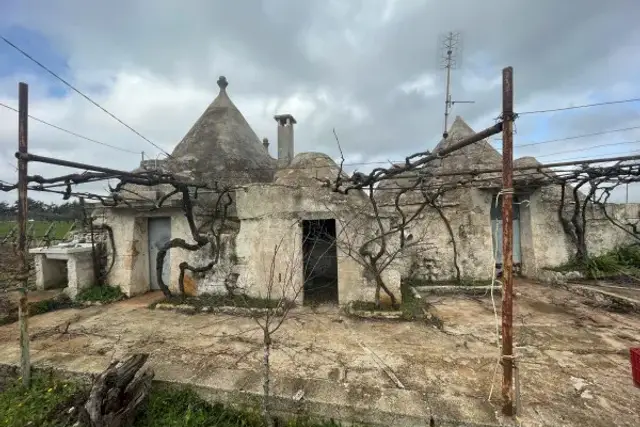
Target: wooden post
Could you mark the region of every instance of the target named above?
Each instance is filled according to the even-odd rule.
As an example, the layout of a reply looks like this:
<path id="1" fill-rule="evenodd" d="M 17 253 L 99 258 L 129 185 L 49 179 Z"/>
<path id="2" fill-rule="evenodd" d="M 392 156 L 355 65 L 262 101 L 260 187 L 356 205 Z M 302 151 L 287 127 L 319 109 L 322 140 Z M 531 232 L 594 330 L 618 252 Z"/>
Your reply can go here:
<path id="1" fill-rule="evenodd" d="M 512 298 L 513 286 L 513 121 L 514 117 L 513 110 L 513 67 L 508 67 L 503 70 L 503 99 L 502 104 L 503 137 L 502 206 L 502 228 L 503 235 L 502 244 L 503 257 L 502 296 L 502 354 L 503 376 L 502 388 L 503 404 L 503 415 L 513 416 L 513 376 L 512 309 L 513 302 Z"/>
<path id="2" fill-rule="evenodd" d="M 27 292 L 29 273 L 29 265 L 27 247 L 27 222 L 28 210 L 27 187 L 27 161 L 18 156 L 18 228 L 19 232 L 17 249 L 21 264 L 21 285 L 19 307 L 20 340 L 21 354 L 21 374 L 24 386 L 28 387 L 30 383 L 30 357 L 28 327 L 28 297 Z M 19 140 L 18 153 L 27 154 L 28 150 L 28 87 L 27 83 L 19 82 L 19 122 L 18 126 Z"/>

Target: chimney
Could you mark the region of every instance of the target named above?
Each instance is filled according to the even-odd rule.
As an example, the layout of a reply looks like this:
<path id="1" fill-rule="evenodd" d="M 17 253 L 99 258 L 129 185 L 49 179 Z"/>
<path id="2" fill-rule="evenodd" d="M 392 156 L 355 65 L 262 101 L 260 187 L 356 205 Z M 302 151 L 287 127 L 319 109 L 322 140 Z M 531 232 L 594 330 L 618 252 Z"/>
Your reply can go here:
<path id="1" fill-rule="evenodd" d="M 275 115 L 274 118 L 278 123 L 277 140 L 278 148 L 278 161 L 281 166 L 288 166 L 294 157 L 294 132 L 293 125 L 297 123 L 293 116 L 290 114 Z"/>
<path id="2" fill-rule="evenodd" d="M 266 152 L 269 153 L 269 143 L 268 138 L 264 137 L 262 141 L 263 146 Z"/>

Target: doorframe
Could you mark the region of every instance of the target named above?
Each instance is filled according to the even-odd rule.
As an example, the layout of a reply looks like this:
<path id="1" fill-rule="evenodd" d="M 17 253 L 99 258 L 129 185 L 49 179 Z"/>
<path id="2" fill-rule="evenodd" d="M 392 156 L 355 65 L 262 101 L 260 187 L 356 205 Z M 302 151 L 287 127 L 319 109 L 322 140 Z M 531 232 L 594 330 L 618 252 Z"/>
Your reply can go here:
<path id="1" fill-rule="evenodd" d="M 327 302 L 328 303 L 333 303 L 340 304 L 340 266 L 338 249 L 339 222 L 335 217 L 329 216 L 322 216 L 320 217 L 310 217 L 301 218 L 299 223 L 300 229 L 300 235 L 302 257 L 301 262 L 302 266 L 301 273 L 302 273 L 301 282 L 303 287 L 301 294 L 303 305 L 305 301 L 306 266 L 306 258 L 303 245 L 305 237 L 305 223 L 309 223 L 313 221 L 332 221 L 334 226 L 334 248 L 333 250 L 335 254 L 335 278 L 336 282 L 335 287 L 335 301 Z"/>
<path id="2" fill-rule="evenodd" d="M 495 259 L 495 264 L 498 277 L 501 276 L 502 266 L 502 233 L 495 233 L 494 222 L 495 221 L 497 230 L 499 222 L 501 230 L 502 221 L 502 197 L 499 198 L 500 201 L 497 207 L 495 202 L 499 193 L 493 193 L 491 198 L 490 213 L 491 246 L 492 258 L 496 251 L 496 245 L 499 244 L 500 252 L 500 259 Z M 513 218 L 513 224 L 518 223 L 517 229 L 518 235 L 516 240 L 515 228 L 512 224 L 514 231 L 514 254 L 516 251 L 516 242 L 518 247 L 517 252 L 519 256 L 519 262 L 513 262 L 514 274 L 521 275 L 524 262 L 524 258 L 522 248 L 522 213 L 520 207 L 524 199 L 523 195 L 517 194 L 513 194 L 512 204 L 514 213 Z M 496 212 L 496 220 L 493 219 L 494 212 Z M 497 211 L 494 210 L 494 206 Z M 513 261 L 513 253 L 512 258 Z"/>

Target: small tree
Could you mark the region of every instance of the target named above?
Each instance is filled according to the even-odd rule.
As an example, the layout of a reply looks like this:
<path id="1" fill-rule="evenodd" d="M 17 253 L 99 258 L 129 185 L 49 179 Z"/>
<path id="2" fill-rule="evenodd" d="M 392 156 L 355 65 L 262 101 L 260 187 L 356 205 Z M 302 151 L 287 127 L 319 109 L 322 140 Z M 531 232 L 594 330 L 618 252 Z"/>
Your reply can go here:
<path id="1" fill-rule="evenodd" d="M 271 411 L 271 366 L 270 361 L 272 346 L 274 342 L 273 336 L 290 316 L 292 310 L 295 306 L 295 302 L 299 300 L 304 288 L 302 249 L 296 242 L 302 240 L 302 246 L 312 245 L 311 250 L 316 243 L 305 236 L 301 239 L 294 239 L 291 245 L 285 245 L 285 235 L 274 247 L 273 252 L 269 254 L 268 267 L 264 279 L 265 298 L 271 302 L 263 310 L 252 310 L 252 317 L 262 332 L 262 367 L 263 379 L 262 414 L 268 426 L 273 426 L 274 422 Z M 304 268 L 314 270 L 318 265 L 304 266 Z M 298 227 L 297 221 L 294 227 Z"/>

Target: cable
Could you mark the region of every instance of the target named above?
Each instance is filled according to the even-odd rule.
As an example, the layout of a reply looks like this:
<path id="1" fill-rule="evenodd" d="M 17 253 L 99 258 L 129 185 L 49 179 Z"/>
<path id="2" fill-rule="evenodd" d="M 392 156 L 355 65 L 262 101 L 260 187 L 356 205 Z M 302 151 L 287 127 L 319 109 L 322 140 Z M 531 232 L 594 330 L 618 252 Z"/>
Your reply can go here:
<path id="1" fill-rule="evenodd" d="M 156 148 L 171 158 L 170 154 L 129 125 L 124 122 L 102 106 L 61 77 L 37 60 L 4 37 L 0 36 L 2 40 L 16 50 L 60 81 L 68 87 L 80 95 L 127 128 Z"/>
<path id="2" fill-rule="evenodd" d="M 630 141 L 598 145 L 594 146 L 580 148 L 578 149 L 568 150 L 552 153 L 535 156 L 536 158 L 547 157 L 556 155 L 561 154 L 571 153 L 573 152 L 590 150 L 592 149 L 605 147 L 612 146 L 629 144 L 640 143 L 640 140 L 636 140 L 634 141 Z"/>
<path id="3" fill-rule="evenodd" d="M 582 156 L 580 157 L 572 157 L 568 158 L 558 159 L 560 161 L 570 161 L 582 159 L 592 159 L 592 156 Z M 627 150 L 623 150 L 625 151 L 620 151 L 616 152 L 608 153 L 609 157 L 611 155 L 624 154 L 639 153 L 640 151 L 640 150 L 634 150 L 630 152 Z M 600 163 L 611 161 L 615 161 L 613 160 L 609 160 L 605 158 L 600 160 L 597 162 Z M 587 163 L 593 163 L 591 162 L 584 162 Z"/>
<path id="4" fill-rule="evenodd" d="M 62 131 L 71 135 L 88 141 L 105 146 L 118 150 L 125 152 L 136 154 L 141 154 L 138 152 L 119 147 L 96 140 L 82 135 L 69 130 L 50 123 L 31 115 L 28 116 L 28 117 L 38 122 L 54 128 L 58 130 Z M 16 112 L 19 110 L 0 102 L 0 106 Z"/>
<path id="5" fill-rule="evenodd" d="M 571 110 L 601 106 L 620 104 L 629 103 L 640 102 L 640 98 L 632 98 L 630 99 L 618 100 L 588 104 L 559 108 L 554 109 L 538 110 L 522 112 L 517 113 L 519 116 L 531 114 L 547 113 L 554 112 Z"/>
<path id="6" fill-rule="evenodd" d="M 16 171 L 18 171 L 18 167 L 7 160 L 4 161 L 9 165 Z"/>
<path id="7" fill-rule="evenodd" d="M 632 126 L 634 127 L 621 128 L 604 131 L 595 132 L 586 134 L 577 135 L 566 137 L 540 141 L 531 143 L 523 144 L 515 144 L 514 147 L 523 147 L 543 144 L 555 142 L 560 142 L 570 140 L 590 137 L 595 136 L 605 135 L 605 134 L 621 132 L 640 129 L 640 126 Z M 502 141 L 496 138 L 491 141 L 492 142 Z"/>

